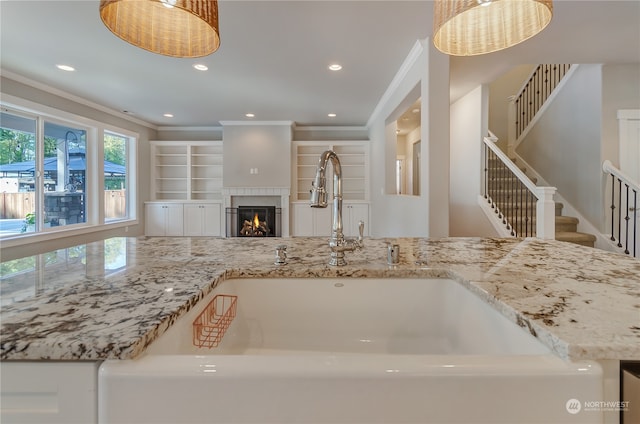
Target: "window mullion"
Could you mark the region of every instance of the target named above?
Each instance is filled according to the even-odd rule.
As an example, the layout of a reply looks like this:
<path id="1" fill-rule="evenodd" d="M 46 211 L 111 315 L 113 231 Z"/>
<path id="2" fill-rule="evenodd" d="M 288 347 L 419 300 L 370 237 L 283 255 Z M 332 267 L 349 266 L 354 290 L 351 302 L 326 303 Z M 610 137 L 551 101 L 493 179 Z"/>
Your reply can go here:
<path id="1" fill-rule="evenodd" d="M 44 119 L 41 117 L 36 117 L 36 142 L 35 151 L 36 155 L 35 160 L 35 173 L 34 177 L 35 199 L 36 233 L 44 229 L 45 214 L 44 207 L 44 177 L 45 173 L 44 168 L 44 156 L 45 152 L 44 135 Z"/>

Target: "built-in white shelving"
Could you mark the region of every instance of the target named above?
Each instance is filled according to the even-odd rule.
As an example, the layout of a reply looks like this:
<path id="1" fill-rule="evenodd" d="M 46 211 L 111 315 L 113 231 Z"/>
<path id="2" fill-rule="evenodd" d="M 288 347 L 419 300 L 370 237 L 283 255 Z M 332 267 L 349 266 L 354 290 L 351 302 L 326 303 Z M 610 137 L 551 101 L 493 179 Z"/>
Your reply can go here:
<path id="1" fill-rule="evenodd" d="M 195 142 L 151 141 L 152 174 L 151 178 L 152 188 L 152 200 L 216 200 L 221 198 L 223 161 L 222 142 L 218 141 Z"/>
<path id="2" fill-rule="evenodd" d="M 358 222 L 362 219 L 365 223 L 365 235 L 369 235 L 369 141 L 294 141 L 292 145 L 292 234 L 299 236 L 329 236 L 331 231 L 332 213 L 331 208 L 323 209 L 312 209 L 309 205 L 311 187 L 314 180 L 319 159 L 324 150 L 332 150 L 339 156 L 342 172 L 343 208 L 343 228 L 345 236 L 358 236 Z M 331 174 L 327 173 L 327 182 L 326 187 L 329 203 L 333 196 L 333 184 Z"/>
<path id="3" fill-rule="evenodd" d="M 320 155 L 326 150 L 332 150 L 337 153 L 341 163 L 342 173 L 343 200 L 351 200 L 368 201 L 369 197 L 368 185 L 369 177 L 369 141 L 329 141 L 325 142 L 311 141 L 295 141 L 293 145 L 293 157 L 294 169 L 292 169 L 294 201 L 305 201 L 309 199 L 309 194 Z M 332 184 L 327 184 L 327 190 L 332 191 Z"/>

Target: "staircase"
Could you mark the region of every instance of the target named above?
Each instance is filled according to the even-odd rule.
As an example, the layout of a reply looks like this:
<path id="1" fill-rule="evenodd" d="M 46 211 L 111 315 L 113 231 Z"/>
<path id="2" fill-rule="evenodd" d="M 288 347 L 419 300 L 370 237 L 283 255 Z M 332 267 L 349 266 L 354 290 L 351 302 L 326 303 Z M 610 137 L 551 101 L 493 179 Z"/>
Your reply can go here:
<path id="1" fill-rule="evenodd" d="M 489 131 L 489 136 L 483 138 L 484 146 L 483 159 L 484 163 L 483 192 L 484 196 L 497 218 L 501 220 L 502 225 L 496 224 L 500 231 L 507 229 L 512 236 L 525 237 L 555 238 L 557 240 L 591 247 L 595 247 L 596 235 L 577 232 L 578 218 L 562 215 L 563 207 L 562 203 L 552 201 L 556 191 L 555 187 L 539 186 L 536 179 L 527 174 L 526 168 L 516 163 L 515 142 L 524 135 L 535 124 L 538 113 L 542 111 L 546 103 L 553 98 L 564 77 L 576 68 L 569 64 L 541 64 L 534 70 L 517 95 L 511 97 L 509 112 L 509 120 L 512 124 L 509 129 L 506 152 L 496 146 L 497 137 Z"/>
<path id="2" fill-rule="evenodd" d="M 561 202 L 556 202 L 555 215 L 555 239 L 580 245 L 591 247 L 595 246 L 596 239 L 595 235 L 576 231 L 579 223 L 579 219 L 575 217 L 562 215 L 563 205 Z M 538 180 L 534 177 L 528 177 L 535 185 Z M 527 175 L 527 169 L 524 167 L 519 168 Z M 517 158 L 511 160 L 515 163 L 517 163 Z"/>

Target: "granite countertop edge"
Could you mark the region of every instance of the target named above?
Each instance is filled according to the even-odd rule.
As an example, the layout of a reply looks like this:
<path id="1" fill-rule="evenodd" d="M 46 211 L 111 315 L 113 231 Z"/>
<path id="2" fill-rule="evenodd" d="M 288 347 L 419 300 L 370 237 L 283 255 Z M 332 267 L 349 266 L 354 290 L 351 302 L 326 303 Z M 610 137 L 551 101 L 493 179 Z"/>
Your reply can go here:
<path id="1" fill-rule="evenodd" d="M 572 333 L 570 326 L 561 320 L 565 314 L 570 322 L 576 321 L 567 314 L 568 307 L 539 313 L 548 306 L 538 307 L 546 298 L 559 302 L 556 298 L 565 299 L 565 295 L 553 294 L 552 284 L 561 284 L 562 273 L 548 277 L 522 275 L 523 280 L 516 283 L 514 278 L 505 277 L 504 272 L 522 268 L 517 255 L 557 249 L 556 241 L 532 241 L 488 242 L 484 239 L 461 239 L 457 242 L 410 238 L 400 239 L 402 259 L 398 266 L 386 265 L 384 249 L 377 249 L 375 261 L 368 257 L 356 260 L 344 267 L 331 267 L 325 264 L 325 258 L 315 259 L 314 244 L 309 248 L 308 259 L 294 253 L 306 252 L 309 239 L 284 239 L 292 246 L 293 255 L 288 265 L 276 266 L 271 262 L 273 242 L 260 242 L 260 250 L 266 245 L 269 249 L 257 266 L 240 267 L 235 264 L 227 265 L 224 260 L 207 262 L 207 255 L 192 255 L 185 263 L 173 264 L 177 274 L 192 267 L 198 267 L 200 272 L 207 275 L 184 298 L 158 312 L 157 319 L 134 328 L 139 332 L 121 337 L 112 329 L 108 337 L 94 338 L 56 333 L 45 337 L 6 338 L 8 331 L 17 327 L 2 321 L 0 360 L 98 361 L 108 359 L 132 359 L 141 355 L 145 349 L 183 314 L 190 310 L 225 279 L 243 278 L 449 278 L 457 281 L 510 320 L 537 338 L 563 360 L 640 360 L 640 282 L 637 278 L 640 261 L 616 255 L 579 249 L 574 252 L 576 258 L 588 253 L 594 256 L 590 260 L 621 261 L 632 269 L 628 272 L 615 274 L 621 287 L 619 291 L 628 304 L 634 302 L 639 322 L 631 324 L 621 340 L 588 339 L 589 325 L 600 324 L 588 321 L 576 334 Z M 447 251 L 449 258 L 440 260 L 433 255 L 424 261 L 426 253 L 432 254 L 431 248 L 440 249 L 453 248 L 456 243 L 467 246 L 470 253 L 477 248 L 476 244 L 489 243 L 504 247 L 504 252 L 489 261 L 483 257 L 479 260 L 471 254 L 466 260 L 459 261 L 454 257 L 454 250 Z M 521 301 L 517 295 L 505 295 L 506 288 L 522 291 L 522 287 L 528 292 L 533 288 L 550 293 L 532 299 L 533 313 L 517 303 Z M 572 284 L 586 277 L 588 283 L 597 283 L 605 277 L 593 274 L 583 278 L 579 265 L 567 277 Z M 385 247 L 388 239 L 368 240 L 369 246 Z M 579 292 L 574 294 L 576 301 L 587 297 Z M 212 245 L 227 247 L 228 242 L 221 241 Z M 579 312 L 588 311 L 588 307 L 581 304 Z M 607 336 L 605 326 L 598 335 Z M 140 238 L 143 247 L 149 238 Z M 168 246 L 178 241 L 167 241 Z M 127 329 L 131 330 L 135 325 L 131 324 Z"/>

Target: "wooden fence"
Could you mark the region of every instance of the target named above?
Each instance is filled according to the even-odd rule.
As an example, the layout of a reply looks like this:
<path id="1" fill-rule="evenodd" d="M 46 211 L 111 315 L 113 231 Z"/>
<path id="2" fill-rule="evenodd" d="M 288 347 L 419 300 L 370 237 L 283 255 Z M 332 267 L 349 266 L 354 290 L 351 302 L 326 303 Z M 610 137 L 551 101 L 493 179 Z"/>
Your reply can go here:
<path id="1" fill-rule="evenodd" d="M 35 192 L 30 192 L 8 193 L 4 192 L 0 194 L 0 219 L 21 219 L 25 218 L 26 214 L 35 211 Z M 104 190 L 105 219 L 121 218 L 126 216 L 126 190 Z"/>

